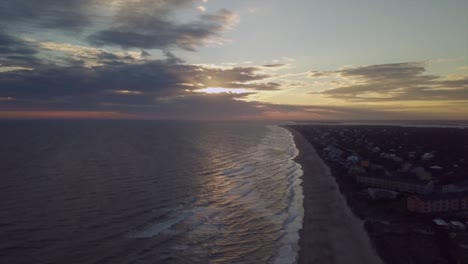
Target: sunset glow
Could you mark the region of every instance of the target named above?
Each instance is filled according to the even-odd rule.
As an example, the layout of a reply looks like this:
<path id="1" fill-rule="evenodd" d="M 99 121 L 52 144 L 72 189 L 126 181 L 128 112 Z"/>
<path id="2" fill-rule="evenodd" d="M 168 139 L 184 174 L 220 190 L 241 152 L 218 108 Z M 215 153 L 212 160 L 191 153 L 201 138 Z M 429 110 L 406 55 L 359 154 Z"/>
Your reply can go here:
<path id="1" fill-rule="evenodd" d="M 219 94 L 223 93 L 234 94 L 243 94 L 252 92 L 246 89 L 232 88 L 210 87 L 208 88 L 194 90 L 194 92 L 210 94 Z"/>
<path id="2" fill-rule="evenodd" d="M 176 1 L 130 0 L 87 0 L 29 1 L 17 0 L 0 3 L 0 60 L 0 118 L 14 111 L 60 112 L 119 113 L 141 118 L 172 119 L 310 119 L 456 119 L 468 117 L 468 39 L 466 35 L 468 2 L 456 0 L 448 2 L 429 0 L 409 4 L 405 1 L 349 1 L 338 4 L 331 1 L 269 1 L 181 0 Z"/>

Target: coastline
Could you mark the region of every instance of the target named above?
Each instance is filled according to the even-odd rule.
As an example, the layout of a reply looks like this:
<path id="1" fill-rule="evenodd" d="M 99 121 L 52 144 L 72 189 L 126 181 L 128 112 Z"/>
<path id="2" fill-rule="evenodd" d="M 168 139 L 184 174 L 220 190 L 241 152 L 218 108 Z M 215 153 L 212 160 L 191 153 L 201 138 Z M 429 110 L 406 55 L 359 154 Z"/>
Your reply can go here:
<path id="1" fill-rule="evenodd" d="M 362 184 L 357 184 L 356 175 L 370 175 L 377 178 L 381 174 L 423 181 L 419 177 L 415 168 L 421 168 L 425 171 L 429 171 L 429 177 L 438 182 L 434 195 L 463 193 L 466 180 L 464 176 L 468 166 L 465 159 L 468 148 L 467 133 L 466 128 L 459 128 L 380 126 L 340 126 L 318 125 L 291 125 L 288 129 L 303 137 L 307 143 L 313 146 L 317 154 L 326 165 L 340 192 L 345 199 L 348 208 L 363 222 L 366 233 L 379 257 L 386 263 L 468 263 L 468 229 L 455 227 L 443 228 L 435 225 L 433 221 L 437 217 L 450 222 L 468 223 L 468 214 L 464 211 L 441 211 L 440 207 L 433 207 L 432 213 L 427 214 L 415 213 L 409 209 L 407 201 L 414 192 L 406 193 L 403 189 L 396 198 L 373 198 Z M 357 157 L 365 162 L 353 167 L 351 162 L 342 157 Z M 422 158 L 429 153 L 433 153 L 432 159 Z M 304 195 L 307 196 L 309 187 L 304 186 Z M 399 159 L 388 159 L 392 154 Z M 443 190 L 448 184 L 452 189 Z M 303 207 L 310 206 L 308 201 Z M 410 166 L 406 170 L 404 166 Z"/>
<path id="2" fill-rule="evenodd" d="M 299 246 L 298 263 L 383 263 L 374 249 L 361 220 L 355 216 L 347 204 L 345 197 L 340 193 L 338 185 L 330 170 L 318 155 L 311 143 L 306 140 L 301 133 L 290 127 L 284 127 L 292 133 L 296 147 L 300 152 L 294 160 L 302 166 L 303 173 L 302 178 L 304 216 L 302 228 L 299 232 Z"/>

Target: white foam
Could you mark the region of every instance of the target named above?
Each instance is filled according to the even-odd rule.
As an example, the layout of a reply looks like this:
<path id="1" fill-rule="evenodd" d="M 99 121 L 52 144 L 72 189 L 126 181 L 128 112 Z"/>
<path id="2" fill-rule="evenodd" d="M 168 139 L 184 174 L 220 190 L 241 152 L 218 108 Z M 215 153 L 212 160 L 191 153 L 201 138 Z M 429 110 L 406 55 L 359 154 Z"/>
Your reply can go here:
<path id="1" fill-rule="evenodd" d="M 288 142 L 293 146 L 289 159 L 292 164 L 287 170 L 289 187 L 288 188 L 289 204 L 287 210 L 287 215 L 284 221 L 283 231 L 284 233 L 279 242 L 280 244 L 279 249 L 274 258 L 272 263 L 279 264 L 289 264 L 296 263 L 298 257 L 299 245 L 299 231 L 302 227 L 303 219 L 304 215 L 303 200 L 304 197 L 301 185 L 301 177 L 303 174 L 302 167 L 293 160 L 299 153 L 294 141 L 293 135 L 288 130 L 280 128 L 288 134 L 289 138 Z"/>
<path id="2" fill-rule="evenodd" d="M 150 238 L 161 234 L 166 235 L 184 229 L 188 236 L 204 241 L 209 245 L 217 246 L 216 241 L 220 239 L 221 244 L 227 240 L 232 241 L 227 248 L 234 248 L 236 239 L 240 239 L 244 236 L 251 238 L 257 230 L 248 230 L 251 222 L 255 228 L 258 219 L 270 221 L 273 231 L 279 231 L 277 239 L 265 243 L 274 243 L 275 251 L 271 252 L 272 256 L 271 263 L 291 264 L 296 262 L 299 249 L 299 231 L 302 226 L 303 217 L 301 177 L 302 173 L 301 166 L 292 160 L 298 153 L 291 134 L 285 129 L 273 125 L 260 143 L 248 149 L 242 150 L 244 154 L 233 157 L 233 161 L 220 167 L 216 173 L 210 174 L 211 180 L 207 189 L 213 191 L 205 198 L 201 198 L 194 203 L 189 205 L 190 209 L 166 221 L 156 223 L 141 230 L 132 233 L 130 237 L 135 238 Z M 277 187 L 285 191 L 275 192 Z M 281 207 L 277 207 L 276 200 L 281 203 Z M 271 192 L 279 196 L 272 197 Z M 176 210 L 182 212 L 183 207 Z M 201 203 L 206 199 L 210 202 Z M 232 232 L 238 235 L 232 237 Z M 246 225 L 239 226 L 239 222 Z M 185 203 L 184 208 L 189 209 Z M 181 226 L 189 228 L 176 228 Z"/>

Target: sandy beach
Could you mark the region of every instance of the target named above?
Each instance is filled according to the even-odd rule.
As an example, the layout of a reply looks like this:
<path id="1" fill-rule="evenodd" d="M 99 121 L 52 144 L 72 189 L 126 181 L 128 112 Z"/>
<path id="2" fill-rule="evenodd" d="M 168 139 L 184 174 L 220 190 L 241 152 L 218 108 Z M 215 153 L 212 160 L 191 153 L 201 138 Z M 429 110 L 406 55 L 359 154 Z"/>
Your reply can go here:
<path id="1" fill-rule="evenodd" d="M 329 169 L 321 159 L 311 144 L 299 133 L 293 129 L 287 128 L 293 133 L 296 145 L 299 150 L 299 154 L 295 159 L 302 167 L 303 171 L 304 213 L 303 229 L 300 232 L 300 240 L 299 263 L 383 263 L 377 255 L 371 244 L 362 222 L 351 211 L 346 204 L 345 200 L 341 193 L 335 180 L 331 175 Z"/>

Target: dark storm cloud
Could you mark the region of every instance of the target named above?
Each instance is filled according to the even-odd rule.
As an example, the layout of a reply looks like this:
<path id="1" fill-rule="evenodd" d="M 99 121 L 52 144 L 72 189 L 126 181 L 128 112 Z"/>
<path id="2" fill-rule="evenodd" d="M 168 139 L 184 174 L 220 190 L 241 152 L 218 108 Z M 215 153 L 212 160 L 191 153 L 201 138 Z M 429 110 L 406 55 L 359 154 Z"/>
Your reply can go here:
<path id="1" fill-rule="evenodd" d="M 7 34 L 0 30 L 0 54 L 16 54 L 31 55 L 36 53 L 36 50 L 34 49 L 29 45 L 17 38 L 8 34 Z"/>
<path id="2" fill-rule="evenodd" d="M 187 72 L 184 66 L 179 72 L 176 68 L 168 70 L 168 66 L 163 62 L 152 62 L 144 65 L 120 66 L 111 70 L 107 67 L 98 70 L 71 67 L 65 68 L 44 69 L 41 73 L 37 73 L 17 71 L 0 74 L 0 97 L 10 97 L 14 99 L 0 102 L 0 110 L 32 110 L 36 111 L 45 110 L 72 111 L 110 111 L 134 114 L 144 116 L 161 116 L 165 118 L 176 118 L 180 117 L 193 118 L 227 118 L 242 115 L 253 115 L 260 114 L 263 110 L 257 109 L 256 104 L 238 100 L 246 95 L 223 94 L 209 95 L 185 91 L 185 87 L 178 83 L 183 80 L 179 77 Z"/>
<path id="3" fill-rule="evenodd" d="M 168 107 L 168 102 L 179 102 L 180 98 L 190 97 L 200 101 L 200 95 L 193 92 L 198 88 L 203 88 L 204 86 L 246 88 L 253 90 L 275 90 L 279 88 L 279 84 L 261 81 L 271 76 L 257 73 L 261 69 L 254 67 L 240 67 L 223 69 L 208 67 L 202 65 L 176 64 L 168 54 L 169 59 L 157 60 L 148 60 L 129 63 L 122 62 L 121 58 L 111 53 L 101 52 L 95 56 L 105 57 L 105 62 L 102 66 L 88 67 L 78 61 L 70 66 L 38 65 L 34 71 L 12 71 L 0 73 L 0 97 L 13 99 L 17 106 L 25 106 L 28 101 L 30 107 L 48 108 L 93 110 L 104 105 L 118 107 L 128 105 L 133 105 L 138 107 L 132 107 L 133 111 L 153 109 L 161 103 Z M 0 108 L 12 107 L 12 102 L 7 103 L 2 102 Z M 247 95 L 230 95 L 231 100 L 239 99 Z M 207 81 L 203 87 L 197 86 L 203 81 Z M 182 106 L 174 105 L 178 110 Z M 256 81 L 254 85 L 247 82 Z"/>
<path id="4" fill-rule="evenodd" d="M 185 63 L 185 61 L 179 58 L 171 52 L 166 50 L 163 50 L 163 52 L 166 57 L 166 61 L 169 63 L 174 64 Z"/>
<path id="5" fill-rule="evenodd" d="M 34 44 L 28 42 L 13 36 L 6 33 L 0 29 L 0 65 L 8 66 L 14 64 L 14 66 L 20 66 L 25 65 L 30 66 L 33 64 L 37 63 L 37 59 L 33 56 L 37 53 L 37 49 Z"/>
<path id="6" fill-rule="evenodd" d="M 440 76 L 425 74 L 426 70 L 424 63 L 410 62 L 412 63 L 402 63 L 375 65 L 370 66 L 344 69 L 326 73 L 323 74 L 329 76 L 333 75 L 356 82 L 358 83 L 354 85 L 347 85 L 336 88 L 323 91 L 319 93 L 328 97 L 353 101 L 393 101 L 416 100 L 468 100 L 468 78 L 466 77 L 455 79 L 444 79 Z M 312 77 L 322 76 L 322 73 L 317 72 Z"/>
<path id="7" fill-rule="evenodd" d="M 173 20 L 171 16 L 175 10 L 193 5 L 193 1 L 186 0 L 170 1 L 157 1 L 141 0 L 143 1 L 131 2 L 122 5 L 114 19 L 113 27 L 98 32 L 89 37 L 90 42 L 96 45 L 113 45 L 120 46 L 124 48 L 146 48 L 165 49 L 173 47 L 178 47 L 186 50 L 193 51 L 197 47 L 214 38 L 218 37 L 221 32 L 229 27 L 236 22 L 236 15 L 228 10 L 221 10 L 215 14 L 208 14 L 199 16 L 195 21 L 184 23 L 178 23 Z"/>
<path id="8" fill-rule="evenodd" d="M 46 66 L 38 68 L 34 71 L 25 72 L 11 71 L 13 72 L 0 73 L 0 93 L 2 96 L 34 98 L 51 98 L 69 96 L 75 96 L 91 94 L 110 89 L 121 90 L 154 91 L 169 90 L 178 83 L 178 78 L 176 74 L 170 72 L 169 66 L 163 61 L 153 61 L 143 64 L 116 64 L 112 66 L 106 65 L 100 67 L 88 68 L 78 65 L 65 67 L 55 66 Z"/>
<path id="9" fill-rule="evenodd" d="M 41 27 L 63 29 L 69 30 L 71 29 L 76 30 L 90 24 L 89 13 L 93 9 L 93 4 L 98 2 L 100 0 L 37 0 L 33 1 L 27 0 L 6 0 L 0 2 L 0 20 L 7 25 L 12 22 L 19 23 L 25 23 Z"/>
<path id="10" fill-rule="evenodd" d="M 224 118 L 262 114 L 266 111 L 277 111 L 280 106 L 255 102 L 249 102 L 242 100 L 257 91 L 276 90 L 281 88 L 280 84 L 266 80 L 273 75 L 264 72 L 265 67 L 271 68 L 283 66 L 279 64 L 254 67 L 223 67 L 187 64 L 171 52 L 174 47 L 192 51 L 201 45 L 219 41 L 220 34 L 237 23 L 237 15 L 225 9 L 212 14 L 197 15 L 192 21 L 176 22 L 173 15 L 180 10 L 193 7 L 193 0 L 144 0 L 138 1 L 70 0 L 0 1 L 0 23 L 5 26 L 0 35 L 0 66 L 16 66 L 0 73 L 0 111 L 110 111 L 140 115 L 169 117 Z M 54 29 L 75 34 L 82 29 L 91 30 L 98 24 L 103 29 L 91 35 L 88 40 L 95 44 L 120 46 L 124 48 L 161 49 L 165 59 L 153 60 L 149 52 L 142 50 L 139 55 L 134 52 L 112 52 L 102 49 L 48 41 L 22 39 L 13 35 L 20 33 L 25 36 L 30 32 L 47 29 Z M 252 92 L 241 94 L 204 94 L 195 91 L 207 87 L 244 88 Z M 95 9 L 105 7 L 106 3 L 118 9 L 115 16 L 99 16 Z M 32 70 L 20 70 L 20 66 L 29 66 Z"/>
<path id="11" fill-rule="evenodd" d="M 86 27 L 91 28 L 96 25 L 104 25 L 104 29 L 92 34 L 87 38 L 91 43 L 100 46 L 111 45 L 125 48 L 162 49 L 176 47 L 192 51 L 199 46 L 220 37 L 220 33 L 235 24 L 238 16 L 227 10 L 221 10 L 216 13 L 200 15 L 191 22 L 178 23 L 174 18 L 175 13 L 194 6 L 194 0 L 149 0 L 131 1 L 109 0 L 16 0 L 14 1 L 0 1 L 0 22 L 9 28 L 24 26 L 24 29 L 31 30 L 35 28 L 44 28 L 68 31 L 82 30 Z M 110 9 L 110 6 L 117 9 L 117 13 L 113 15 L 104 15 L 96 11 L 100 8 Z M 105 25 L 111 25 L 107 29 Z"/>
<path id="12" fill-rule="evenodd" d="M 185 82 L 189 81 L 210 80 L 219 87 L 242 86 L 254 90 L 263 90 L 265 86 L 272 90 L 277 89 L 279 84 L 268 82 L 260 83 L 270 75 L 258 73 L 262 67 L 211 68 L 201 65 L 175 64 L 167 60 L 155 60 L 136 63 L 111 63 L 96 67 L 86 68 L 81 64 L 65 67 L 45 65 L 32 71 L 13 71 L 0 73 L 0 97 L 12 99 L 0 101 L 0 111 L 40 111 L 44 110 L 65 111 L 97 111 L 130 114 L 143 117 L 166 118 L 217 119 L 236 118 L 242 116 L 258 116 L 270 112 L 276 113 L 301 112 L 330 118 L 351 116 L 365 118 L 372 118 L 391 114 L 371 110 L 326 106 L 298 106 L 274 104 L 242 100 L 249 94 L 204 94 L 188 90 L 196 87 L 187 87 Z M 260 82 L 256 85 L 241 82 L 253 81 Z"/>

